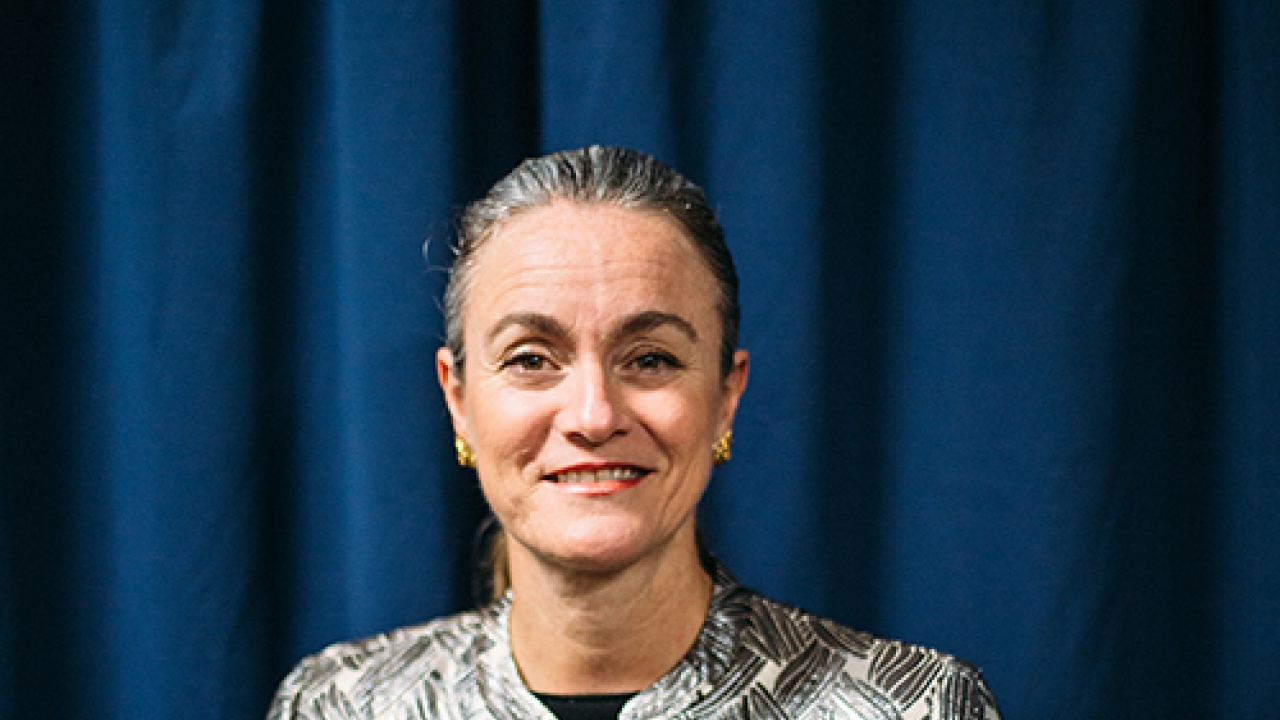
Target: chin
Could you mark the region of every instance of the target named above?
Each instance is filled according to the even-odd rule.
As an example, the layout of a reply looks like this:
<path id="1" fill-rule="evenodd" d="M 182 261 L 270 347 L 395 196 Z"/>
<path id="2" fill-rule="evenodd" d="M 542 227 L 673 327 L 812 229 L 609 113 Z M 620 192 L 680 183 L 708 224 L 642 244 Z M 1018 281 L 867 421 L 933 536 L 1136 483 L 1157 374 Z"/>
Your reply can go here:
<path id="1" fill-rule="evenodd" d="M 654 550 L 651 539 L 628 533 L 619 533 L 615 527 L 606 532 L 591 532 L 562 537 L 541 552 L 534 550 L 536 554 L 553 563 L 577 571 L 593 573 L 605 573 L 618 571 L 631 565 Z"/>

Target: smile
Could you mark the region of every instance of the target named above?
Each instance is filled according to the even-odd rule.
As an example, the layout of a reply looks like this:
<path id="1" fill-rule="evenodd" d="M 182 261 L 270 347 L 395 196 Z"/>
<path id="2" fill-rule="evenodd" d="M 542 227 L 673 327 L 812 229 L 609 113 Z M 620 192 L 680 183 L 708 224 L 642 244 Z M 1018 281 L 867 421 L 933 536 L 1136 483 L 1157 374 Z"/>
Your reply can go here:
<path id="1" fill-rule="evenodd" d="M 634 467 L 613 467 L 594 470 L 570 470 L 549 476 L 554 482 L 565 483 L 595 483 L 638 479 L 644 476 L 648 472 Z"/>
<path id="2" fill-rule="evenodd" d="M 568 468 L 548 475 L 543 478 L 566 491 L 580 495 L 607 495 L 631 488 L 640 483 L 651 471 L 637 467 L 628 466 L 590 467 L 579 466 Z"/>

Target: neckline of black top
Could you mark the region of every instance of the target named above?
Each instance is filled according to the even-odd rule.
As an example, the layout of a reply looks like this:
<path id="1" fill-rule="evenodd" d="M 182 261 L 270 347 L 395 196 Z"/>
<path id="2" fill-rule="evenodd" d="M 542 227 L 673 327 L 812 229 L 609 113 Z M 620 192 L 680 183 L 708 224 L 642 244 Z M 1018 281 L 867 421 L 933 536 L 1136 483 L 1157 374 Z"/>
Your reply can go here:
<path id="1" fill-rule="evenodd" d="M 623 707 L 636 693 L 578 695 L 561 695 L 542 693 L 534 694 L 559 720 L 616 720 Z"/>

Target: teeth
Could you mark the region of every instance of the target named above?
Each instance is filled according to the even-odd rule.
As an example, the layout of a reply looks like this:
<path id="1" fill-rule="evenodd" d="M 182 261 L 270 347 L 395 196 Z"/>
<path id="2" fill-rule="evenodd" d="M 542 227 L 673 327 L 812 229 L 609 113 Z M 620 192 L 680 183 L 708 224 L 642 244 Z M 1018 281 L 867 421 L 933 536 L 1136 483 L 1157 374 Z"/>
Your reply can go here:
<path id="1" fill-rule="evenodd" d="M 615 467 L 603 469 L 596 471 L 571 471 L 555 476 L 556 482 L 569 483 L 587 483 L 634 479 L 641 476 L 642 471 L 636 468 Z"/>

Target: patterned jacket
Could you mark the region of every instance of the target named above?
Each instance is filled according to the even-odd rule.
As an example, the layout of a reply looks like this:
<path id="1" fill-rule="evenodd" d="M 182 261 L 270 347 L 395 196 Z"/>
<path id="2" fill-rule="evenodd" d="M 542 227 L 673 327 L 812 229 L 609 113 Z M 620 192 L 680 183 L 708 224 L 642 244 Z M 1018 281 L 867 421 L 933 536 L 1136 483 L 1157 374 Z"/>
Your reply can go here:
<path id="1" fill-rule="evenodd" d="M 999 720 L 998 706 L 978 670 L 965 662 L 920 647 L 882 640 L 768 599 L 743 587 L 717 564 L 712 569 L 716 585 L 708 616 L 697 640 L 684 659 L 654 685 L 633 697 L 624 707 L 619 719 L 674 718 L 689 720 L 769 719 L 954 720 Z M 419 720 L 432 719 L 555 720 L 520 680 L 508 643 L 509 596 L 489 606 L 361 641 L 335 645 L 301 662 L 281 684 L 267 720 Z"/>

